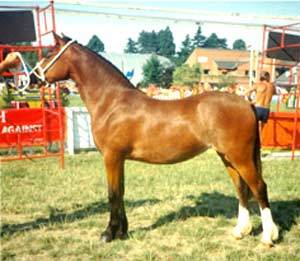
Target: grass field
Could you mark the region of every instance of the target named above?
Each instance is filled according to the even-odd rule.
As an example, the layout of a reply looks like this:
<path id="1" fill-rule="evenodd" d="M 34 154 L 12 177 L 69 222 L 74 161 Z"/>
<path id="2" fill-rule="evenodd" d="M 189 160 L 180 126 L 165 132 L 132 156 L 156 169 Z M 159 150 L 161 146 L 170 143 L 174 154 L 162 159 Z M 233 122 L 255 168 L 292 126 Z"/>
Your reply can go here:
<path id="1" fill-rule="evenodd" d="M 66 157 L 66 169 L 60 169 L 58 159 L 52 158 L 30 161 L 2 163 L 1 168 L 1 260 L 219 260 L 300 260 L 300 160 L 282 159 L 263 161 L 264 176 L 268 186 L 274 218 L 280 229 L 280 238 L 275 247 L 268 250 L 259 248 L 258 244 L 261 236 L 261 225 L 258 207 L 255 202 L 251 204 L 252 221 L 254 230 L 251 235 L 238 242 L 229 235 L 236 222 L 237 208 L 238 203 L 233 185 L 222 164 L 214 152 L 210 151 L 191 160 L 177 165 L 161 166 L 151 165 L 129 161 L 126 165 L 126 205 L 130 238 L 124 241 L 116 241 L 105 245 L 99 241 L 100 234 L 106 227 L 108 220 L 107 189 L 102 157 L 96 152 L 84 153 Z"/>

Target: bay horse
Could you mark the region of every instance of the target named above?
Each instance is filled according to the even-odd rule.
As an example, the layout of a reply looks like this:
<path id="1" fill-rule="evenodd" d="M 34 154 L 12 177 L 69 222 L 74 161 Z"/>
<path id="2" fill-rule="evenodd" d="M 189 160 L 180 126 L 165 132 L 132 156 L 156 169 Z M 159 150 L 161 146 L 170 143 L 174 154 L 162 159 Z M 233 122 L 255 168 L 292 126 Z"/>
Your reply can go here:
<path id="1" fill-rule="evenodd" d="M 128 237 L 128 224 L 124 204 L 124 160 L 134 160 L 157 164 L 169 164 L 176 163 L 189 159 L 210 148 L 214 149 L 223 161 L 235 185 L 239 199 L 239 207 L 237 224 L 231 233 L 237 240 L 250 233 L 252 228 L 248 208 L 248 201 L 253 196 L 258 202 L 261 214 L 263 231 L 261 243 L 267 246 L 272 246 L 274 240 L 278 239 L 278 231 L 271 214 L 267 193 L 267 188 L 262 176 L 260 153 L 260 142 L 256 114 L 250 103 L 233 94 L 214 92 L 205 93 L 179 100 L 165 101 L 152 99 L 133 86 L 125 76 L 113 65 L 98 54 L 64 36 L 54 35 L 56 44 L 52 52 L 38 64 L 37 71 L 41 78 L 50 83 L 61 80 L 73 79 L 77 85 L 81 98 L 86 106 L 91 118 L 92 132 L 95 146 L 103 156 L 106 171 L 108 186 L 108 197 L 110 205 L 110 219 L 107 227 L 101 235 L 102 242 L 109 242 L 115 239 L 124 239 Z"/>

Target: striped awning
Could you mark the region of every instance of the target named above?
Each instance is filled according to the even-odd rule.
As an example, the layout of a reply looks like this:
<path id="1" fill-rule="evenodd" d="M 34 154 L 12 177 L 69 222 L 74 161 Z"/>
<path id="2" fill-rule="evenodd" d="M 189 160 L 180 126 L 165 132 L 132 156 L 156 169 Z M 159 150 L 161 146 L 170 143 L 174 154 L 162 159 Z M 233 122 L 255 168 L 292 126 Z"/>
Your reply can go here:
<path id="1" fill-rule="evenodd" d="M 226 60 L 215 60 L 215 61 L 217 65 L 219 70 L 235 70 L 241 65 L 245 63 L 245 62 L 240 61 Z"/>

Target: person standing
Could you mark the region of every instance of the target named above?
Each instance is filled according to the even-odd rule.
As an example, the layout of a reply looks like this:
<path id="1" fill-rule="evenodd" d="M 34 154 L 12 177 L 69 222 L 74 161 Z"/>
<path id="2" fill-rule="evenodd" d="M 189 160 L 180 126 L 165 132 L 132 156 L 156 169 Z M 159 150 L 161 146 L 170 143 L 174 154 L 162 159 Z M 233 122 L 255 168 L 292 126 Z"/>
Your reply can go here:
<path id="1" fill-rule="evenodd" d="M 261 132 L 269 117 L 270 110 L 270 106 L 273 94 L 275 94 L 275 89 L 273 83 L 270 82 L 270 76 L 269 72 L 262 72 L 261 77 L 260 75 L 260 80 L 258 83 L 254 83 L 252 87 L 248 90 L 247 95 L 249 101 L 253 103 L 255 107 L 259 124 L 260 138 L 261 136 Z M 252 99 L 252 95 L 254 91 L 255 93 L 255 99 Z"/>
<path id="2" fill-rule="evenodd" d="M 7 54 L 6 58 L 0 63 L 0 74 L 4 72 L 9 69 L 13 68 L 17 68 L 20 67 L 21 63 L 21 62 L 17 54 L 17 53 L 12 52 L 12 53 Z"/>

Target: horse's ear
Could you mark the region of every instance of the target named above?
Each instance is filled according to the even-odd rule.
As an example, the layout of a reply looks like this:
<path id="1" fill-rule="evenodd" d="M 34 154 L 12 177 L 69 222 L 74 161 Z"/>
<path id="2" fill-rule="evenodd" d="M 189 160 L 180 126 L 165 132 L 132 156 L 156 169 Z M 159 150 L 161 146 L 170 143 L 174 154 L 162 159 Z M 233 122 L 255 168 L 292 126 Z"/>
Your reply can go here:
<path id="1" fill-rule="evenodd" d="M 54 32 L 53 31 L 53 36 L 57 45 L 64 45 L 64 43 L 63 38 L 59 36 L 59 35 Z"/>
<path id="2" fill-rule="evenodd" d="M 65 43 L 71 41 L 72 39 L 64 34 L 65 33 L 61 33 L 62 37 L 65 42 Z"/>

